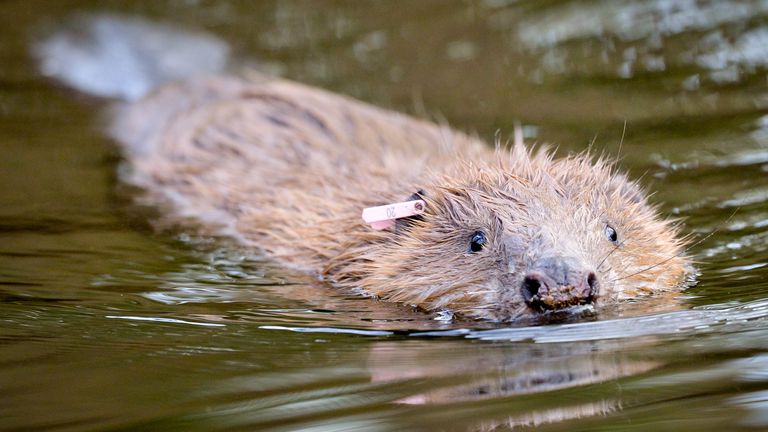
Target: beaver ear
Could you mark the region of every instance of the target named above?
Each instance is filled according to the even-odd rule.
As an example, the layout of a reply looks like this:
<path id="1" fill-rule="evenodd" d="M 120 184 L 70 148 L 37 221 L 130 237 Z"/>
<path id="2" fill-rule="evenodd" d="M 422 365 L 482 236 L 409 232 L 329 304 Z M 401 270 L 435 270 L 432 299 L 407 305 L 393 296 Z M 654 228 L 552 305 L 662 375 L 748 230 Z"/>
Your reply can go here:
<path id="1" fill-rule="evenodd" d="M 406 201 L 408 201 L 419 200 L 419 199 L 423 200 L 427 195 L 424 189 L 418 189 L 415 193 L 411 194 Z"/>
<path id="2" fill-rule="evenodd" d="M 412 216 L 405 218 L 401 218 L 396 220 L 396 231 L 408 228 L 412 225 L 414 221 L 420 221 L 424 220 L 424 213 L 419 215 Z M 415 193 L 411 194 L 405 201 L 424 200 L 427 195 L 424 189 L 418 189 Z"/>

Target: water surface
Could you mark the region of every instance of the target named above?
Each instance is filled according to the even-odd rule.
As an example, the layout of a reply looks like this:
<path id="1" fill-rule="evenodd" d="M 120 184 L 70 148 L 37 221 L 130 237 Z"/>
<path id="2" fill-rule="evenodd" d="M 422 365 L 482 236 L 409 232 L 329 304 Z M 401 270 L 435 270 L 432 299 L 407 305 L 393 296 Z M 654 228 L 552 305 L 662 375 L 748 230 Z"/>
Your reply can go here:
<path id="1" fill-rule="evenodd" d="M 0 430 L 373 430 L 505 430 L 536 425 L 543 430 L 760 430 L 768 428 L 768 59 L 768 1 L 421 1 L 417 2 L 301 1 L 182 1 L 8 0 L 0 4 L 0 318 Z M 255 252 L 232 249 L 213 239 L 191 239 L 184 233 L 157 233 L 151 229 L 152 210 L 135 207 L 117 180 L 119 154 L 102 132 L 105 103 L 62 88 L 40 75 L 29 53 L 36 39 L 75 13 L 118 13 L 214 34 L 231 45 L 233 56 L 260 69 L 422 117 L 441 119 L 487 138 L 510 134 L 516 121 L 523 123 L 527 142 L 555 142 L 561 154 L 589 147 L 622 157 L 621 166 L 651 189 L 664 214 L 684 218 L 700 271 L 699 283 L 679 297 L 625 305 L 587 322 L 527 327 L 461 322 L 332 290 L 269 262 Z"/>

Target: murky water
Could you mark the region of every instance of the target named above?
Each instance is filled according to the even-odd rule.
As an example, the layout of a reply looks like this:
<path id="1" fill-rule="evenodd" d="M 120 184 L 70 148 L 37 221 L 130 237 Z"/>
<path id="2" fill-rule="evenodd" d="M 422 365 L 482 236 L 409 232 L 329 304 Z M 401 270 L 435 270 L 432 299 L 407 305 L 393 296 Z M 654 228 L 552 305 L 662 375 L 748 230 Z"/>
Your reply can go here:
<path id="1" fill-rule="evenodd" d="M 536 424 L 543 430 L 760 430 L 768 428 L 768 87 L 768 1 L 421 1 L 417 2 L 203 1 L 166 0 L 153 2 L 5 0 L 0 7 L 0 430 L 502 430 Z M 699 284 L 674 300 L 658 299 L 607 312 L 596 321 L 524 328 L 448 321 L 401 306 L 382 304 L 324 287 L 248 252 L 228 249 L 220 243 L 151 231 L 151 209 L 137 209 L 115 178 L 120 156 L 101 132 L 106 104 L 64 89 L 40 76 L 29 53 L 34 40 L 75 12 L 117 12 L 210 32 L 229 42 L 236 58 L 264 70 L 420 116 L 446 119 L 453 125 L 489 138 L 521 121 L 529 141 L 557 143 L 562 153 L 590 146 L 623 157 L 622 166 L 652 189 L 664 212 L 686 219 L 686 230 L 698 239 L 692 251 L 700 261 Z"/>

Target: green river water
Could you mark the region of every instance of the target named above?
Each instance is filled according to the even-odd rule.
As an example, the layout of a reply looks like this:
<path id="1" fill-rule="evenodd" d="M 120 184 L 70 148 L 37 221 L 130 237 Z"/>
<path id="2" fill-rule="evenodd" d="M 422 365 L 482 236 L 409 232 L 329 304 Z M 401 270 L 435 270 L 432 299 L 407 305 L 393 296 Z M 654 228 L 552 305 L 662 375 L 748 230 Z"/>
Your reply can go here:
<path id="1" fill-rule="evenodd" d="M 182 431 L 386 431 L 563 430 L 682 431 L 768 430 L 768 1 L 652 0 L 648 1 L 436 0 L 401 1 L 5 0 L 0 3 L 0 387 L 0 431 L 89 431 L 93 430 Z M 589 147 L 622 157 L 621 166 L 650 189 L 664 214 L 685 218 L 685 231 L 698 239 L 691 252 L 699 262 L 698 282 L 673 303 L 651 300 L 588 322 L 532 327 L 446 321 L 437 316 L 332 290 L 257 255 L 228 249 L 215 241 L 152 231 L 150 214 L 131 205 L 131 194 L 118 181 L 120 153 L 102 131 L 109 104 L 62 87 L 41 74 L 31 54 L 35 41 L 77 13 L 114 13 L 211 33 L 228 42 L 234 57 L 259 69 L 421 117 L 437 118 L 491 140 L 497 132 L 510 136 L 516 122 L 522 122 L 527 141 L 555 143 L 562 155 Z"/>

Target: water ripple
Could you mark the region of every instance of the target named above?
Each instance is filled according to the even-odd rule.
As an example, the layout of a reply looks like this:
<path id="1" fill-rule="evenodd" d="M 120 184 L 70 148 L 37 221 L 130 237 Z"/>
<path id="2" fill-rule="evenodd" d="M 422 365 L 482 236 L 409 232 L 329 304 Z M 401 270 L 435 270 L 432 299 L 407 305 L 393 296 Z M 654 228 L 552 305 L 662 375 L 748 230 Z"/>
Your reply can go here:
<path id="1" fill-rule="evenodd" d="M 211 327 L 225 327 L 225 324 L 197 322 L 171 318 L 153 317 L 131 316 L 107 316 L 104 318 L 113 319 L 119 319 L 135 321 L 145 321 L 163 323 L 183 324 L 188 325 Z"/>
<path id="2" fill-rule="evenodd" d="M 704 332 L 711 331 L 729 324 L 740 324 L 768 317 L 768 301 L 762 300 L 728 307 L 724 305 L 646 316 L 579 323 L 484 330 L 458 329 L 416 332 L 374 331 L 357 329 L 322 327 L 259 326 L 261 329 L 290 331 L 304 333 L 354 334 L 364 336 L 383 336 L 406 335 L 412 337 L 462 337 L 487 341 L 532 341 L 538 343 L 551 343 L 621 339 L 648 336 L 676 334 L 687 331 Z"/>

